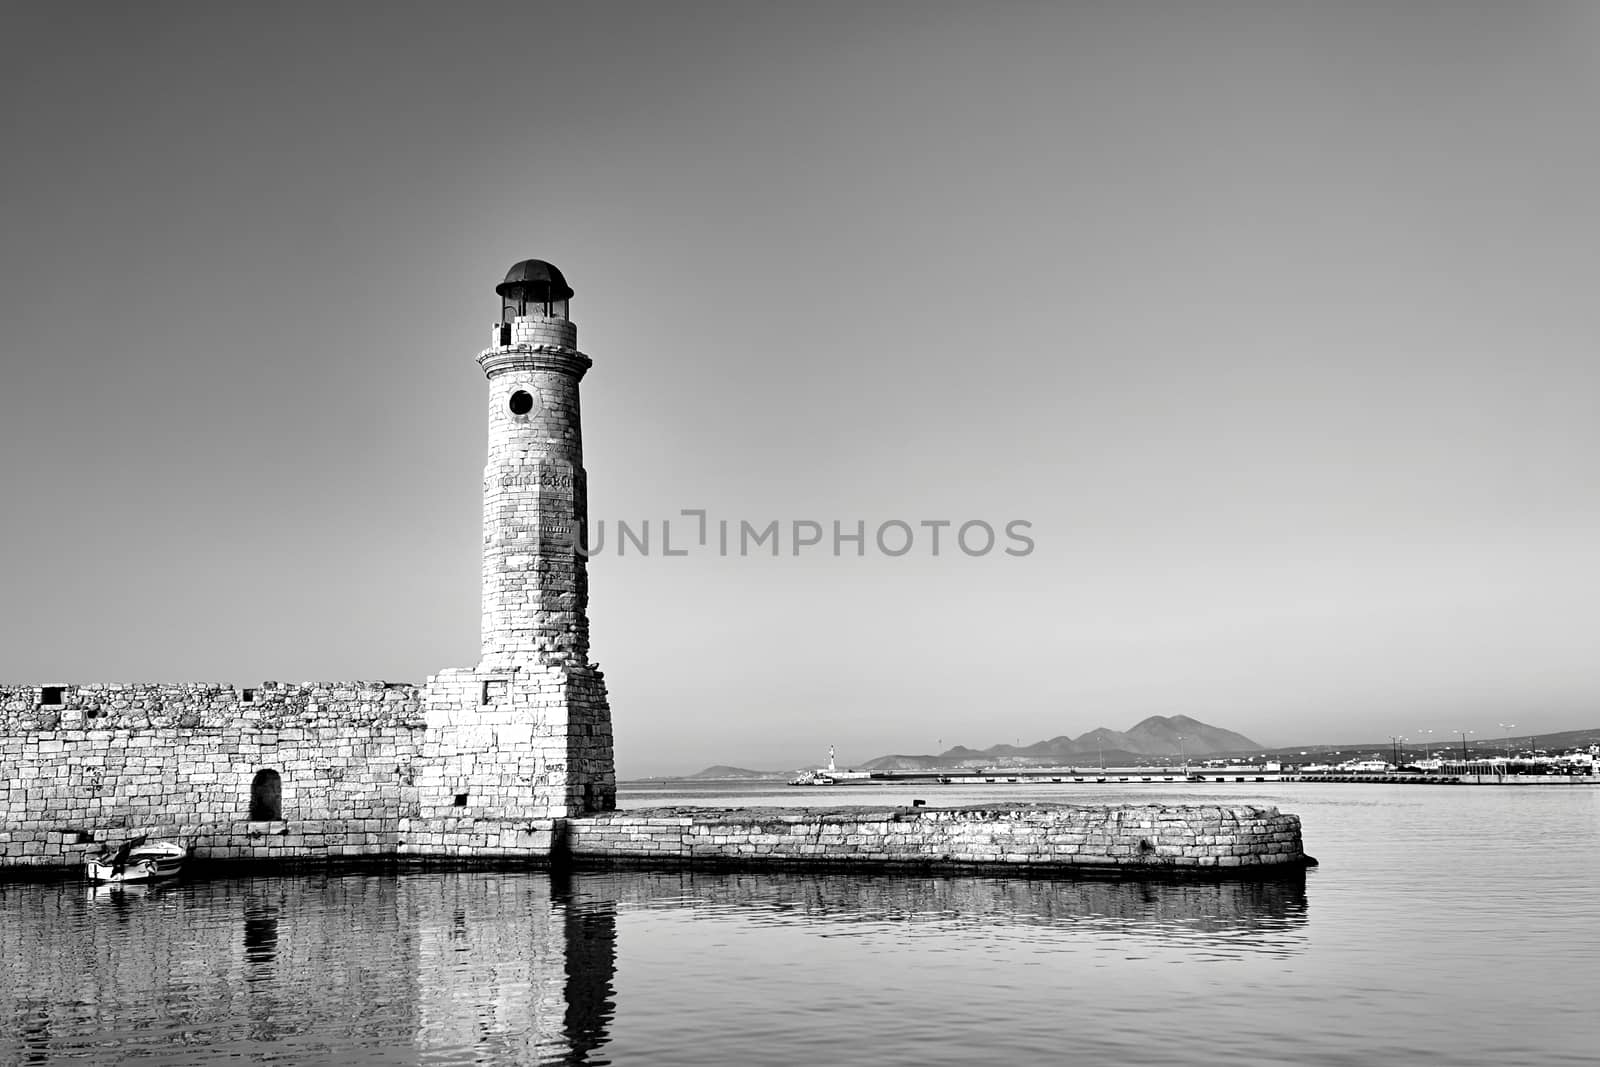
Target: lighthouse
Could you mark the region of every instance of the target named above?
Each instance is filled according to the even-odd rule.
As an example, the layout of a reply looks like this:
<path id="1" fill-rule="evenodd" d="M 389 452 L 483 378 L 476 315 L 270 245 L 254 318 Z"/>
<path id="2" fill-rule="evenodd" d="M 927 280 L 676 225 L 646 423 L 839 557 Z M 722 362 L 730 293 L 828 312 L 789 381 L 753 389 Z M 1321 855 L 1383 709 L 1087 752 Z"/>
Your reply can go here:
<path id="1" fill-rule="evenodd" d="M 478 362 L 488 380 L 488 447 L 483 486 L 483 599 L 481 671 L 509 671 L 528 664 L 586 664 L 588 652 L 586 560 L 575 548 L 586 517 L 579 386 L 592 361 L 576 348 L 576 326 L 568 314 L 573 291 L 558 268 L 540 259 L 516 263 L 495 291 L 501 299 L 501 316 Z"/>
<path id="2" fill-rule="evenodd" d="M 577 348 L 577 328 L 569 313 L 574 293 L 561 271 L 549 262 L 532 258 L 514 264 L 494 290 L 499 303 L 488 346 L 476 358 L 487 381 L 487 456 L 483 473 L 481 650 L 477 667 L 445 670 L 429 679 L 423 702 L 431 754 L 419 782 L 419 814 L 426 818 L 502 819 L 564 817 L 614 809 L 615 783 L 610 712 L 602 674 L 589 658 L 587 562 L 582 550 L 587 513 L 579 386 L 593 362 Z"/>

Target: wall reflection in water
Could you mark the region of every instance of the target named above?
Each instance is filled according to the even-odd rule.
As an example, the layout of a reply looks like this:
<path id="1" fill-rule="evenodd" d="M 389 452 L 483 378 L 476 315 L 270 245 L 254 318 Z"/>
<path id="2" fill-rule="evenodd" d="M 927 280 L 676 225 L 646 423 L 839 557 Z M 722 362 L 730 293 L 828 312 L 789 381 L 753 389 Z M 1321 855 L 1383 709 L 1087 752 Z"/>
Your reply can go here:
<path id="1" fill-rule="evenodd" d="M 1304 877 L 1276 881 L 1156 884 L 1004 878 L 614 871 L 570 874 L 474 871 L 391 874 L 316 874 L 191 882 L 155 889 L 86 887 L 80 884 L 0 884 L 0 1063 L 44 1062 L 116 1048 L 123 1056 L 155 1053 L 166 1063 L 210 1063 L 226 1057 L 276 1057 L 288 1062 L 604 1064 L 614 1016 L 629 1009 L 616 995 L 617 969 L 628 967 L 628 924 L 647 927 L 661 915 L 815 927 L 820 931 L 937 929 L 959 938 L 962 930 L 1050 926 L 1070 941 L 1080 930 L 1228 953 L 1290 954 L 1303 948 L 1307 910 Z M 714 999 L 721 977 L 710 973 L 682 977 Z"/>
<path id="2" fill-rule="evenodd" d="M 610 891 L 624 904 L 746 913 L 757 921 L 840 924 L 934 924 L 956 928 L 966 925 L 1082 926 L 1165 943 L 1226 947 L 1244 952 L 1288 954 L 1302 949 L 1307 912 L 1305 872 L 1262 881 L 1147 881 L 1078 879 L 830 875 L 710 874 L 685 871 L 586 876 L 593 879 L 612 878 Z"/>

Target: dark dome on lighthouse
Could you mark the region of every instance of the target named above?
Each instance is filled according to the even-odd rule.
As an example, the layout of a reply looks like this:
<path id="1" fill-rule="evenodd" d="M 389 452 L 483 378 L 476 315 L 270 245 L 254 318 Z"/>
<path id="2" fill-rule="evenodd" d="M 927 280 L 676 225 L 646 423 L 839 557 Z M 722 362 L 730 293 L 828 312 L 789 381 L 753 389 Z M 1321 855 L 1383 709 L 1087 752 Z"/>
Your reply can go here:
<path id="1" fill-rule="evenodd" d="M 543 304 L 566 300 L 572 297 L 573 291 L 559 269 L 549 262 L 537 259 L 529 259 L 517 263 L 508 271 L 503 282 L 496 286 L 496 293 L 504 299 Z"/>

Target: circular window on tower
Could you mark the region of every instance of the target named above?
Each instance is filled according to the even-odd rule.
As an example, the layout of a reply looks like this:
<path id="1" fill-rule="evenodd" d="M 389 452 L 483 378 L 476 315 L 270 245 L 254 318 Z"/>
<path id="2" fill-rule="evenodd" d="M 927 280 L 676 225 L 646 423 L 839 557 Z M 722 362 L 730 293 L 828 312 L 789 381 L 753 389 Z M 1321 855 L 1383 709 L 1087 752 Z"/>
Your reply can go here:
<path id="1" fill-rule="evenodd" d="M 534 398 L 529 392 L 522 390 L 516 390 L 509 399 L 509 408 L 512 413 L 519 416 L 528 414 L 534 408 Z"/>

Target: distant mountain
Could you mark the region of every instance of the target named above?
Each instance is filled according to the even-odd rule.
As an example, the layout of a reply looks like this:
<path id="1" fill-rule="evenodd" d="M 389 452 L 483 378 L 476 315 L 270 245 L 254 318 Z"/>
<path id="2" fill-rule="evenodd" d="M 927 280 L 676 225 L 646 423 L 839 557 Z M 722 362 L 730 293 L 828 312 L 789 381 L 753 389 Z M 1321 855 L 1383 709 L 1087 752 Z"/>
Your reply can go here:
<path id="1" fill-rule="evenodd" d="M 1092 754 L 1103 750 L 1132 751 L 1130 739 L 1127 734 L 1104 727 L 1099 727 L 1083 735 L 1076 741 L 1072 743 L 1071 751 L 1075 754 Z"/>
<path id="2" fill-rule="evenodd" d="M 959 767 L 986 764 L 1025 766 L 1030 764 L 1081 763 L 1103 759 L 1109 764 L 1133 762 L 1149 757 L 1203 756 L 1221 753 L 1261 752 L 1261 746 L 1244 735 L 1207 724 L 1186 715 L 1149 717 L 1123 733 L 1102 726 L 1074 740 L 1065 734 L 1026 746 L 999 744 L 980 751 L 959 745 L 937 755 L 888 754 L 858 765 L 859 770 L 904 770 L 940 767 Z"/>
<path id="3" fill-rule="evenodd" d="M 1127 731 L 1128 744 L 1124 746 L 1135 752 L 1147 755 L 1163 755 L 1181 751 L 1189 755 L 1240 752 L 1253 749 L 1260 752 L 1261 746 L 1244 735 L 1204 723 L 1185 715 L 1171 716 L 1151 716 Z"/>
<path id="4" fill-rule="evenodd" d="M 799 772 L 793 771 L 761 771 L 722 765 L 713 765 L 693 774 L 681 777 L 685 780 L 746 779 L 788 779 Z"/>

